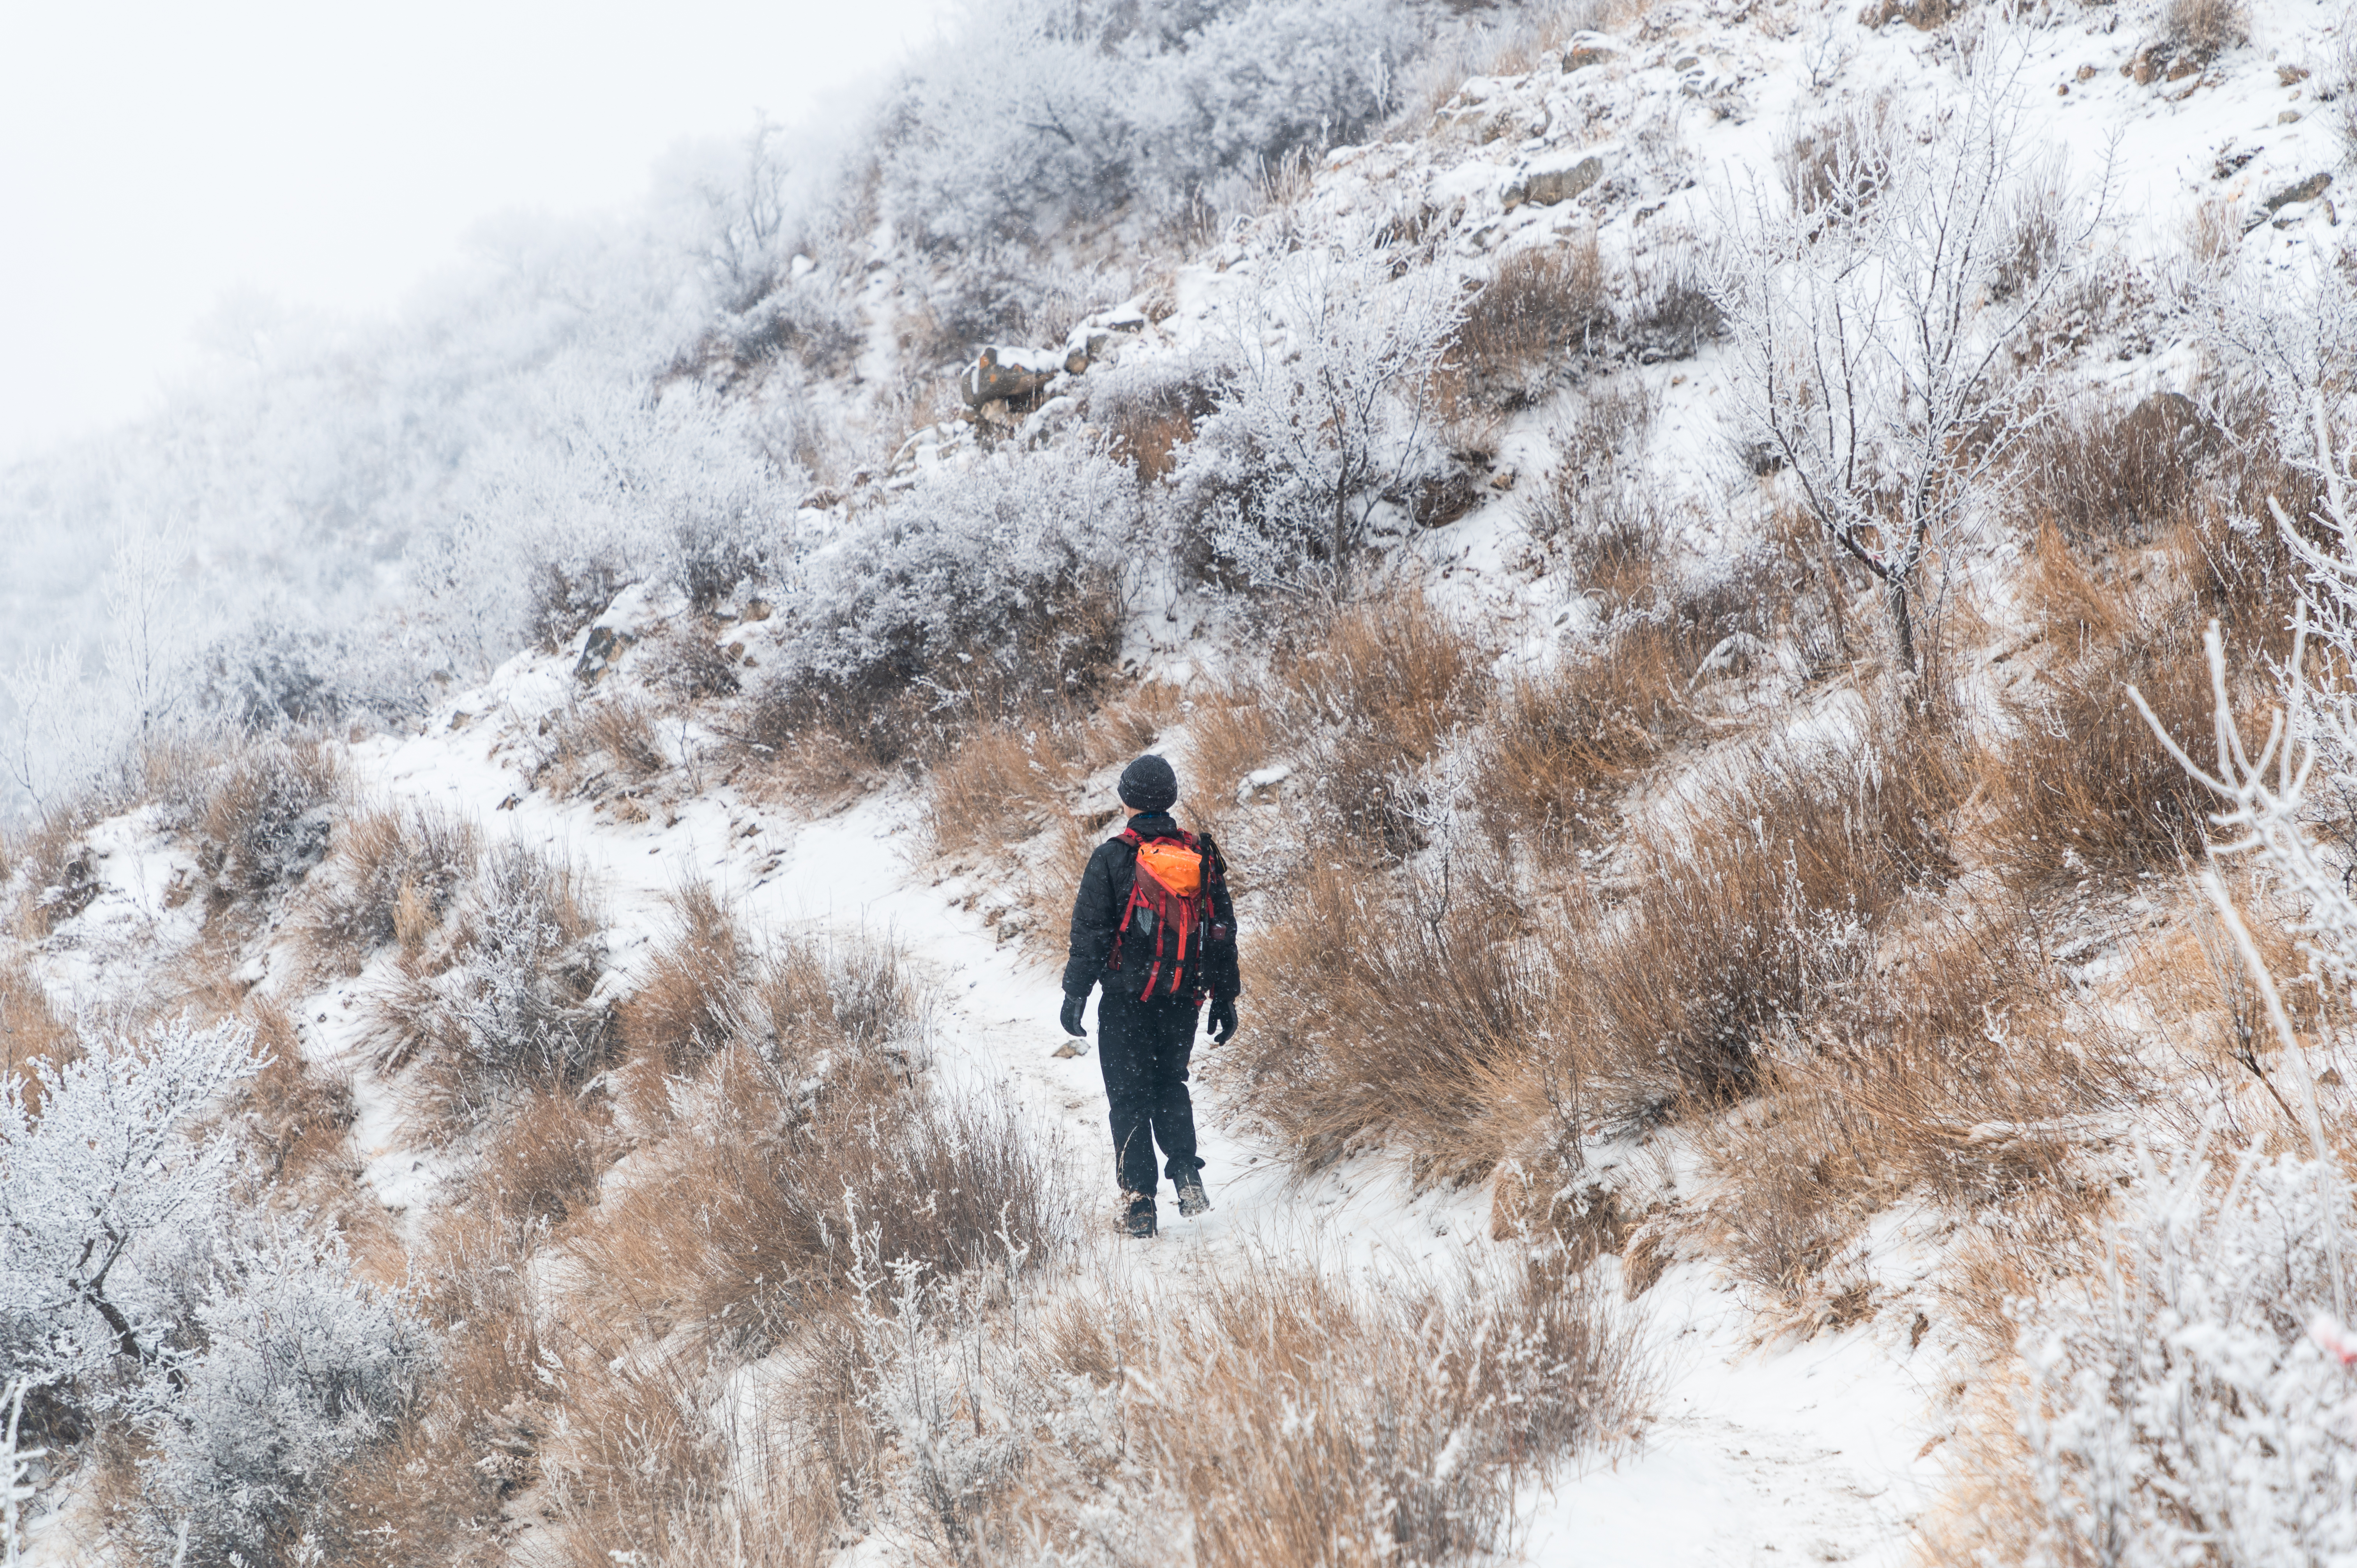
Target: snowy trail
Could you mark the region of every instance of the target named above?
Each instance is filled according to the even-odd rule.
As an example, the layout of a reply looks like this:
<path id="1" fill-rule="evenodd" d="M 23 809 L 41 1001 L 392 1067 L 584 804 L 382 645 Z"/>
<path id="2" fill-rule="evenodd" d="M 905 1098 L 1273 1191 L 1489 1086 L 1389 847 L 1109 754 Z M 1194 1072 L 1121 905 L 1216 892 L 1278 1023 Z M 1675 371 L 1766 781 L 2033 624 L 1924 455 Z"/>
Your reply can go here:
<path id="1" fill-rule="evenodd" d="M 1254 1258 L 1287 1257 L 1358 1273 L 1403 1268 L 1445 1278 L 1489 1246 L 1486 1190 L 1411 1192 L 1395 1162 L 1367 1156 L 1299 1181 L 1267 1150 L 1230 1126 L 1215 1090 L 1196 1088 L 1214 1211 L 1189 1222 L 1166 1202 L 1164 1235 L 1146 1245 L 1116 1242 L 1102 1084 L 1094 1051 L 1058 1058 L 1058 970 L 959 905 L 977 886 L 967 876 L 945 876 L 921 853 L 921 804 L 905 789 L 886 790 L 818 820 L 708 788 L 632 826 L 601 820 L 594 807 L 533 793 L 494 736 L 461 724 L 426 736 L 362 743 L 353 768 L 366 788 L 386 796 L 436 800 L 486 826 L 570 857 L 597 879 L 616 961 L 628 970 L 668 929 L 671 895 L 698 878 L 725 894 L 754 933 L 884 933 L 902 947 L 931 995 L 933 1068 L 949 1082 L 1010 1091 L 1041 1133 L 1071 1155 L 1084 1201 L 1083 1228 L 1118 1276 L 1182 1301 L 1188 1290 Z M 1511 1562 L 1537 1564 L 1720 1565 L 1818 1562 L 1898 1564 L 1909 1557 L 1912 1520 L 1929 1505 L 1942 1480 L 1930 1396 L 1908 1356 L 1877 1322 L 1787 1348 L 1752 1348 L 1759 1323 L 1704 1264 L 1674 1266 L 1641 1302 L 1650 1354 L 1663 1370 L 1657 1418 L 1635 1452 L 1530 1489 Z M 416 1204 L 432 1196 L 441 1173 L 402 1144 L 382 1096 L 371 1096 L 359 1135 L 373 1182 L 390 1203 Z M 359 1026 L 351 1014 L 324 1003 L 305 1008 L 313 1050 L 350 1059 Z M 519 692 L 558 674 L 545 666 L 506 671 L 510 713 Z"/>

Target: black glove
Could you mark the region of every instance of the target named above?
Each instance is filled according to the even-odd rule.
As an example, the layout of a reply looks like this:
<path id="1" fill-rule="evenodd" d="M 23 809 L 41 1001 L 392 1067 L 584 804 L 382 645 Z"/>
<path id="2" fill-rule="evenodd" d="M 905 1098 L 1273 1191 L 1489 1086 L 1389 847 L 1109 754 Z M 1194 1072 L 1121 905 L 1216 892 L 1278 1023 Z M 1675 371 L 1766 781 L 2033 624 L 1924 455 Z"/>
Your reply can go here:
<path id="1" fill-rule="evenodd" d="M 1214 1045 L 1224 1045 L 1233 1035 L 1238 1027 L 1234 998 L 1213 998 L 1208 1010 L 1207 1024 Z"/>
<path id="2" fill-rule="evenodd" d="M 1068 1035 L 1078 1036 L 1084 1035 L 1082 1015 L 1087 998 L 1086 993 L 1066 993 L 1060 1015 L 1060 1023 Z"/>

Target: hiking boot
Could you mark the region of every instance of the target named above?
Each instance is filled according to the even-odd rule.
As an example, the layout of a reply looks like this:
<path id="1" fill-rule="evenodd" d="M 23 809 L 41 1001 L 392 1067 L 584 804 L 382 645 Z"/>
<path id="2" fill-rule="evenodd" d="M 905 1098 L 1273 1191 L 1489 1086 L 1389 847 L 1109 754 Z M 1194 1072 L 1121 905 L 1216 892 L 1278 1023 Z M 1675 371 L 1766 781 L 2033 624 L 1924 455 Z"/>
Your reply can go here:
<path id="1" fill-rule="evenodd" d="M 1151 1198 L 1132 1201 L 1128 1208 L 1124 1224 L 1125 1233 L 1131 1239 L 1153 1239 L 1157 1233 L 1156 1205 Z"/>
<path id="2" fill-rule="evenodd" d="M 1179 1212 L 1182 1217 L 1192 1219 L 1209 1211 L 1212 1207 L 1199 1173 L 1190 1173 L 1176 1181 Z"/>

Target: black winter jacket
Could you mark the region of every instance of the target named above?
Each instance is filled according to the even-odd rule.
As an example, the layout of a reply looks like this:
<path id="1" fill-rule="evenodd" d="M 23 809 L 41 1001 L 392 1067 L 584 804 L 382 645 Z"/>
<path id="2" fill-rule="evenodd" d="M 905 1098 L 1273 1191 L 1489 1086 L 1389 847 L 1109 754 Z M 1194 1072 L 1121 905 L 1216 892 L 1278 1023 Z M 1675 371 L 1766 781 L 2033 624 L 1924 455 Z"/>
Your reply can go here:
<path id="1" fill-rule="evenodd" d="M 1082 877 L 1074 908 L 1062 987 L 1067 994 L 1086 995 L 1102 978 L 1115 984 L 1127 971 L 1110 973 L 1105 969 L 1135 875 L 1136 849 L 1117 836 L 1096 848 Z M 1204 988 L 1213 999 L 1233 998 L 1239 992 L 1237 944 L 1232 933 L 1225 941 L 1210 941 L 1207 932 L 1203 946 L 1189 956 L 1180 994 L 1193 983 L 1198 961 Z M 1234 916 L 1226 883 L 1224 861 L 1207 835 L 1198 838 L 1211 875 L 1211 920 L 1234 932 Z M 1177 834 L 1178 823 L 1165 811 L 1135 815 L 1127 825 L 1146 840 Z M 1133 991 L 1144 983 L 1142 973 L 1133 982 Z"/>

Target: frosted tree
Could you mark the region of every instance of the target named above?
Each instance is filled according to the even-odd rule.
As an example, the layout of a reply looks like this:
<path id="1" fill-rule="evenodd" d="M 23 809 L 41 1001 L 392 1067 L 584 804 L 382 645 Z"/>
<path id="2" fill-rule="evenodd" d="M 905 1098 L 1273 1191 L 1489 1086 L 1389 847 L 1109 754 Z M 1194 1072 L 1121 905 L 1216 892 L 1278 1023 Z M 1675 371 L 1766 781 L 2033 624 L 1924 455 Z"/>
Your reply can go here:
<path id="1" fill-rule="evenodd" d="M 235 1021 L 201 1028 L 183 1017 L 135 1032 L 116 1024 L 83 1027 L 81 1058 L 61 1066 L 38 1058 L 29 1079 L 14 1072 L 0 1079 L 0 1356 L 5 1374 L 86 1380 L 119 1358 L 144 1364 L 159 1353 L 158 1329 L 169 1327 L 178 1277 L 207 1246 L 231 1176 L 234 1146 L 227 1132 L 201 1132 L 199 1122 L 224 1092 L 262 1067 L 250 1026 Z"/>
<path id="2" fill-rule="evenodd" d="M 1422 467 L 1430 435 L 1430 381 L 1463 309 L 1459 295 L 1437 268 L 1416 268 L 1394 282 L 1392 257 L 1371 223 L 1361 220 L 1312 247 L 1259 262 L 1266 274 L 1234 301 L 1225 321 L 1227 351 L 1236 367 L 1219 408 L 1206 419 L 1178 476 L 1179 485 L 1221 496 L 1213 540 L 1264 582 L 1297 574 L 1305 561 L 1320 560 L 1339 585 L 1345 585 L 1378 508 Z"/>
<path id="3" fill-rule="evenodd" d="M 2097 1272 L 2079 1288 L 2053 1287 L 2025 1305 L 2022 1348 L 2033 1382 L 2022 1425 L 2031 1451 L 2038 1531 L 2032 1564 L 2212 1563 L 2240 1567 L 2357 1562 L 2357 1382 L 2330 1323 L 2346 1270 L 2330 1245 L 2348 1190 L 2334 1168 L 2249 1155 L 2222 1177 L 2197 1150 L 2176 1171 L 2147 1164 L 2122 1216 L 2108 1228 Z"/>
<path id="4" fill-rule="evenodd" d="M 433 1344 L 404 1298 L 359 1282 L 340 1238 L 314 1239 L 283 1221 L 264 1220 L 228 1251 L 228 1261 L 213 1272 L 192 1315 L 200 1348 L 171 1358 L 172 1380 L 150 1380 L 138 1409 L 152 1450 L 141 1471 L 152 1542 L 196 1564 L 266 1562 L 271 1544 L 300 1534 L 307 1509 L 342 1466 L 386 1432 L 409 1405 L 432 1359 Z"/>
<path id="5" fill-rule="evenodd" d="M 2059 215 L 2060 242 L 2041 244 L 2017 223 L 2018 188 L 2034 175 L 2017 102 L 2019 53 L 1985 39 L 1986 59 L 1922 142 L 1867 119 L 1817 135 L 1788 160 L 1782 184 L 1754 178 L 1722 201 L 1727 238 L 1712 288 L 1733 332 L 1737 433 L 1746 444 L 1790 473 L 1802 502 L 1832 540 L 1880 582 L 1900 667 L 1917 669 L 1916 600 L 1926 554 L 1947 539 L 1973 505 L 2004 486 L 2007 457 L 2034 416 L 2034 385 L 2012 372 L 2015 353 L 2069 273 L 2068 261 L 2092 234 L 2100 203 Z"/>

